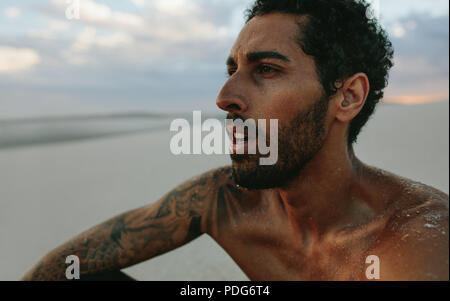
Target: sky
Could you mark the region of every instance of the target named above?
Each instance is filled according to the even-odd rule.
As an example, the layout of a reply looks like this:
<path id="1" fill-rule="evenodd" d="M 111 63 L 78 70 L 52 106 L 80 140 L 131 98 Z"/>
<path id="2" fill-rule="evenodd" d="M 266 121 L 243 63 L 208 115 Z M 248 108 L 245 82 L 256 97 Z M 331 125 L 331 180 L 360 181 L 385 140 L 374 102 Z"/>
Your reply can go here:
<path id="1" fill-rule="evenodd" d="M 0 119 L 21 117 L 116 112 L 163 112 L 168 111 L 177 112 L 198 110 L 216 112 L 215 102 L 217 94 L 226 80 L 225 60 L 233 43 L 244 23 L 244 12 L 253 0 L 79 0 L 79 19 L 75 18 L 77 0 L 1 0 L 0 5 Z M 392 71 L 384 102 L 409 105 L 448 100 L 449 88 L 449 0 L 372 0 L 375 11 L 382 24 L 387 30 L 395 48 L 395 66 Z"/>

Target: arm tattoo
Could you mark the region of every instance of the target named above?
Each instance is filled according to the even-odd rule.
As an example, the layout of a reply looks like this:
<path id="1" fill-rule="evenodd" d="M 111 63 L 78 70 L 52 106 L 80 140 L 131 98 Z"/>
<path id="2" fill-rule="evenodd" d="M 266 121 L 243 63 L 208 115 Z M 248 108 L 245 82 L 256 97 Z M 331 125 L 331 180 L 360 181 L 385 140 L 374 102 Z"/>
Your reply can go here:
<path id="1" fill-rule="evenodd" d="M 87 231 L 71 241 L 58 248 L 45 257 L 23 280 L 65 280 L 65 271 L 67 267 L 65 260 L 68 255 L 77 255 L 80 259 L 80 267 L 81 277 L 100 273 L 118 270 L 154 257 L 174 249 L 191 241 L 202 234 L 202 217 L 208 202 L 215 198 L 213 194 L 215 175 L 209 173 L 184 184 L 171 192 L 156 204 L 152 206 L 135 210 L 121 215 Z"/>

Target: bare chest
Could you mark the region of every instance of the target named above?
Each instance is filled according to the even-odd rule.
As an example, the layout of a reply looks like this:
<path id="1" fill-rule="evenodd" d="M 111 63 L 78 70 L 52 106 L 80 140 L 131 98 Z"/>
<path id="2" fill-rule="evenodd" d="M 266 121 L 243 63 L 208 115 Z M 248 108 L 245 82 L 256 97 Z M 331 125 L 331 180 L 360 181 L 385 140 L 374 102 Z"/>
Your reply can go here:
<path id="1" fill-rule="evenodd" d="M 311 249 L 293 246 L 293 244 L 285 241 L 280 237 L 276 239 L 264 238 L 233 237 L 231 236 L 218 242 L 228 253 L 251 280 L 259 281 L 347 281 L 360 280 L 364 273 L 366 267 L 364 252 L 361 248 L 355 248 L 343 247 L 336 245 L 318 246 Z"/>
<path id="2" fill-rule="evenodd" d="M 294 231 L 281 207 L 274 203 L 262 203 L 255 206 L 258 210 L 236 210 L 236 214 L 225 213 L 233 210 L 220 210 L 213 226 L 212 237 L 233 259 L 250 279 L 256 281 L 309 281 L 340 280 L 345 281 L 362 280 L 367 267 L 366 260 L 368 250 L 372 241 L 371 233 L 379 232 L 372 229 L 363 229 L 357 233 L 350 233 L 329 236 L 321 241 L 310 239 Z"/>

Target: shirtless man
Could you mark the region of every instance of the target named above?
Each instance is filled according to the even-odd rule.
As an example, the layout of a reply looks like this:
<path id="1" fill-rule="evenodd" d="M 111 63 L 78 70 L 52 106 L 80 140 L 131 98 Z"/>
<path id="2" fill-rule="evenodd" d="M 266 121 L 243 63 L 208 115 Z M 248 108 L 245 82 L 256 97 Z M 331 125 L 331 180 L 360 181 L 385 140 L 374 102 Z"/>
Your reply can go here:
<path id="1" fill-rule="evenodd" d="M 227 63 L 230 76 L 218 96 L 217 105 L 229 113 L 230 119 L 279 119 L 279 160 L 274 166 L 259 166 L 260 155 L 232 155 L 232 166 L 211 171 L 180 186 L 152 205 L 123 214 L 89 230 L 49 253 L 25 276 L 24 280 L 65 280 L 66 256 L 77 255 L 81 262 L 81 279 L 92 279 L 107 272 L 121 275 L 120 270 L 175 249 L 205 234 L 211 236 L 235 261 L 251 280 L 366 280 L 367 257 L 376 255 L 380 264 L 380 280 L 449 280 L 448 196 L 433 188 L 366 165 L 355 156 L 352 145 L 383 94 L 393 52 L 385 33 L 371 20 L 366 17 L 366 4 L 352 0 L 309 0 L 291 1 L 259 0 L 249 12 L 249 18 L 232 49 Z"/>

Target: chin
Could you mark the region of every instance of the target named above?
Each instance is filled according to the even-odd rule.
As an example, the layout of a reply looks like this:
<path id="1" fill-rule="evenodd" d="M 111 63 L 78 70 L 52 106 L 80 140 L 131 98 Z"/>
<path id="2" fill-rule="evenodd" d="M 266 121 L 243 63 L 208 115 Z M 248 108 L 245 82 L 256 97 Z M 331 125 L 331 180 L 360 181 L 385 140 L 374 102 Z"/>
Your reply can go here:
<path id="1" fill-rule="evenodd" d="M 272 189 L 282 187 L 297 174 L 298 170 L 295 170 L 294 172 L 283 169 L 282 166 L 278 165 L 267 166 L 259 165 L 259 156 L 256 158 L 252 156 L 243 155 L 236 158 L 232 157 L 233 162 L 232 166 L 233 178 L 236 184 L 250 190 L 259 190 Z"/>

